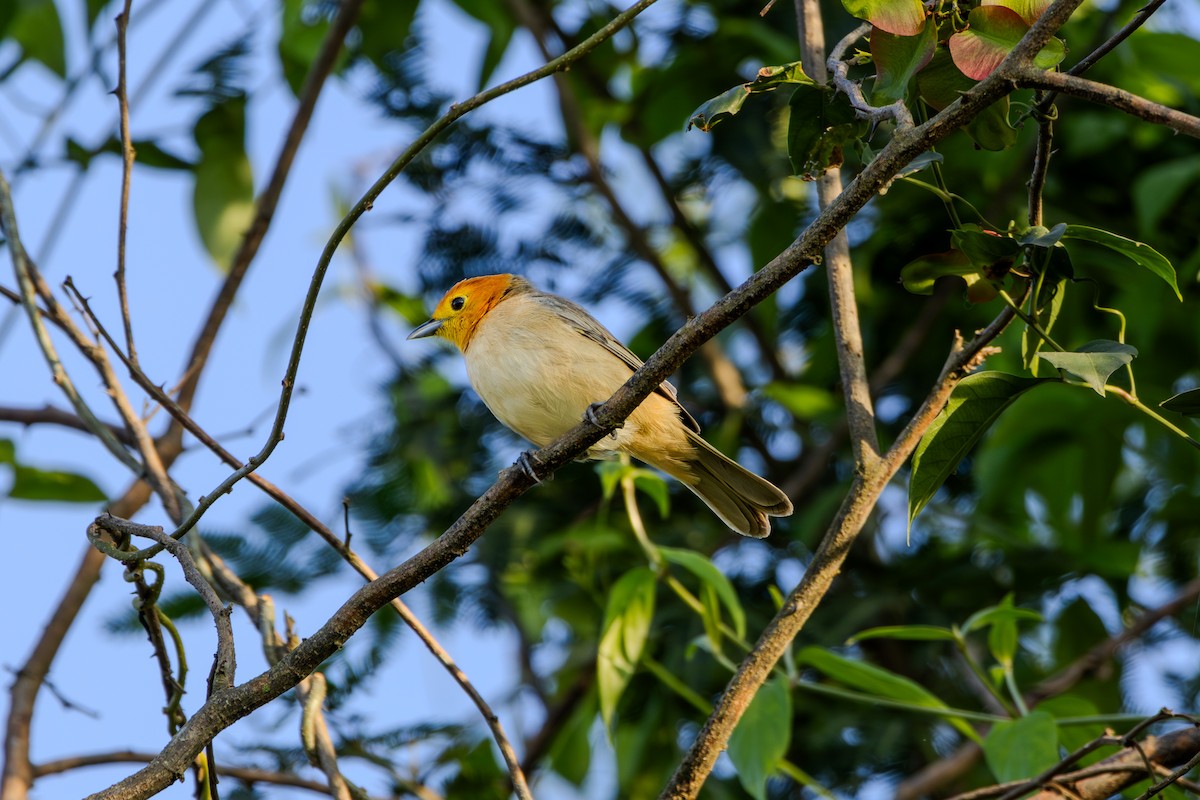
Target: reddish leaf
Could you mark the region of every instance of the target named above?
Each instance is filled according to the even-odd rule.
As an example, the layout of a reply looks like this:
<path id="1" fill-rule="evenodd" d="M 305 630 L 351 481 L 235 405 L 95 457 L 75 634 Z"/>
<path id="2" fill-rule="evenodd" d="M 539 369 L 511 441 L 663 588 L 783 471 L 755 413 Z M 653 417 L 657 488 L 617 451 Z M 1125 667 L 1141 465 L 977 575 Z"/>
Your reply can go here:
<path id="1" fill-rule="evenodd" d="M 914 36 L 925 28 L 926 14 L 921 0 L 842 0 L 843 6 L 852 16 L 869 21 L 876 28 L 900 36 Z"/>
<path id="2" fill-rule="evenodd" d="M 968 19 L 969 28 L 951 36 L 948 44 L 954 63 L 967 77 L 977 80 L 985 79 L 1003 60 L 1024 35 L 1029 27 L 1017 12 L 1004 6 L 991 5 L 978 7 L 971 11 Z M 1036 66 L 1045 69 L 1058 64 L 1065 55 L 1065 48 L 1061 40 L 1052 39 L 1034 59 Z"/>
<path id="3" fill-rule="evenodd" d="M 918 74 L 917 79 L 921 98 L 936 110 L 941 110 L 956 100 L 960 94 L 970 89 L 976 83 L 964 75 L 954 64 L 945 48 L 939 48 L 930 64 Z M 1016 131 L 1008 124 L 1009 97 L 1005 97 L 989 106 L 967 125 L 966 132 L 981 148 L 994 151 L 1005 150 L 1016 142 Z"/>

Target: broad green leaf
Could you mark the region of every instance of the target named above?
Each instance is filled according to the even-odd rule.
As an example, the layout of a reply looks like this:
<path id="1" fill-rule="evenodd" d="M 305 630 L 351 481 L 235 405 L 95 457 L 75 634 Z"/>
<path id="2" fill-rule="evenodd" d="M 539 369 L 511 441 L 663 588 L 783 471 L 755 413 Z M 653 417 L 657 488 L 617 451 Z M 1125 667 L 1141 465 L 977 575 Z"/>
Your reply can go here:
<path id="1" fill-rule="evenodd" d="M 799 61 L 777 66 L 769 66 L 761 68 L 754 80 L 735 87 L 702 104 L 691 116 L 687 125 L 689 130 L 694 126 L 703 131 L 708 131 L 719 122 L 738 113 L 747 98 L 751 94 L 772 91 L 786 84 L 813 85 L 814 81 L 805 74 Z"/>
<path id="2" fill-rule="evenodd" d="M 918 444 L 913 456 L 909 485 L 909 526 L 964 457 L 1003 411 L 1021 394 L 1046 381 L 1046 379 L 1029 378 L 992 371 L 986 371 L 967 376 L 955 388 L 946 406 L 933 422 Z"/>
<path id="3" fill-rule="evenodd" d="M 590 740 L 590 732 L 597 709 L 595 694 L 590 691 L 584 701 L 580 703 L 554 738 L 547 752 L 550 768 L 563 778 L 577 787 L 582 787 L 590 771 L 592 746 Z"/>
<path id="4" fill-rule="evenodd" d="M 1135 347 L 1117 342 L 1105 340 L 1094 340 L 1084 345 L 1074 352 L 1046 352 L 1038 353 L 1038 357 L 1090 387 L 1101 396 L 1105 396 L 1105 385 L 1112 374 L 1120 368 L 1129 364 L 1138 353 Z"/>
<path id="5" fill-rule="evenodd" d="M 846 96 L 819 85 L 801 85 L 795 90 L 789 102 L 790 113 L 787 140 L 789 157 L 793 173 L 807 180 L 814 180 L 830 169 L 840 166 L 844 160 L 843 149 L 845 144 L 855 138 L 858 122 Z"/>
<path id="6" fill-rule="evenodd" d="M 885 626 L 867 629 L 854 635 L 847 640 L 846 644 L 850 645 L 869 639 L 885 638 L 912 641 L 954 641 L 956 637 L 954 632 L 947 628 L 925 625 L 903 625 L 901 626 Z"/>
<path id="7" fill-rule="evenodd" d="M 1161 408 L 1191 417 L 1200 416 L 1200 389 L 1193 389 L 1175 395 L 1159 404 Z"/>
<path id="8" fill-rule="evenodd" d="M 87 22 L 89 30 L 92 29 L 101 12 L 110 4 L 111 0 L 86 0 Z"/>
<path id="9" fill-rule="evenodd" d="M 11 464 L 15 463 L 15 447 L 13 442 L 8 439 L 0 439 L 0 463 L 7 464 Z"/>
<path id="10" fill-rule="evenodd" d="M 936 26 L 926 25 L 920 34 L 913 36 L 897 36 L 877 27 L 870 35 L 870 49 L 876 69 L 876 77 L 873 89 L 873 100 L 878 105 L 883 105 L 905 98 L 910 80 L 933 58 L 937 42 Z"/>
<path id="11" fill-rule="evenodd" d="M 359 15 L 357 28 L 360 35 L 359 51 L 378 67 L 383 67 L 388 56 L 405 50 L 418 3 L 398 2 L 391 0 L 366 0 Z"/>
<path id="12" fill-rule="evenodd" d="M 690 550 L 667 547 L 658 547 L 659 552 L 667 562 L 684 568 L 701 580 L 706 586 L 711 586 L 729 613 L 735 631 L 739 637 L 745 637 L 745 613 L 733 585 L 723 573 L 706 557 L 699 553 Z"/>
<path id="13" fill-rule="evenodd" d="M 854 17 L 868 21 L 876 28 L 897 36 L 913 36 L 921 32 L 926 26 L 926 17 L 923 5 L 919 0 L 842 0 L 843 7 Z"/>
<path id="14" fill-rule="evenodd" d="M 992 5 L 977 7 L 970 12 L 968 19 L 969 28 L 952 35 L 947 43 L 954 62 L 964 75 L 975 80 L 981 80 L 989 76 L 1027 32 L 1029 27 L 1016 12 L 1004 6 Z M 1065 56 L 1066 50 L 1061 40 L 1053 37 L 1034 59 L 1034 65 L 1042 69 L 1054 68 Z"/>
<path id="15" fill-rule="evenodd" d="M 1021 250 L 1016 240 L 997 232 L 988 230 L 974 224 L 965 224 L 960 228 L 951 231 L 951 239 L 956 248 L 962 251 L 980 268 L 991 268 L 997 265 L 1003 265 L 1006 271 Z"/>
<path id="16" fill-rule="evenodd" d="M 320 4 L 306 0 L 282 0 L 282 16 L 278 46 L 278 54 L 283 75 L 293 94 L 298 96 L 311 66 L 321 49 L 329 27 L 329 21 Z"/>
<path id="17" fill-rule="evenodd" d="M 1066 227 L 1064 238 L 1091 242 L 1118 252 L 1163 279 L 1170 286 L 1177 296 L 1182 302 L 1182 296 L 1178 287 L 1176 273 L 1169 260 L 1148 245 L 1093 227 L 1071 224 Z"/>
<path id="18" fill-rule="evenodd" d="M 797 665 L 812 667 L 834 680 L 848 687 L 878 697 L 905 702 L 922 707 L 949 710 L 946 704 L 926 689 L 908 678 L 864 662 L 844 657 L 822 648 L 810 646 L 802 649 L 796 656 Z M 965 735 L 978 742 L 979 737 L 965 721 L 948 715 L 947 720 Z"/>
<path id="19" fill-rule="evenodd" d="M 28 59 L 40 62 L 60 78 L 66 78 L 65 46 L 61 21 L 54 0 L 4 0 L 5 3 L 15 3 L 9 10 L 10 15 L 7 30 L 3 31 L 4 38 L 14 41 L 21 49 L 21 62 Z"/>
<path id="20" fill-rule="evenodd" d="M 788 684 L 782 676 L 775 676 L 761 686 L 730 736 L 728 744 L 728 754 L 737 771 L 739 781 L 746 792 L 757 800 L 767 800 L 766 784 L 788 750 L 792 728 L 792 704 Z"/>
<path id="21" fill-rule="evenodd" d="M 765 395 L 783 406 L 795 416 L 801 419 L 810 420 L 842 408 L 839 402 L 828 389 L 797 383 L 774 381 L 761 389 Z"/>
<path id="22" fill-rule="evenodd" d="M 1011 670 L 1018 649 L 1019 639 L 1016 620 L 1011 617 L 1002 617 L 993 621 L 988 633 L 988 641 L 989 649 L 994 659 L 1006 670 Z"/>
<path id="23" fill-rule="evenodd" d="M 1023 231 L 1016 239 L 1019 244 L 1024 245 L 1043 248 L 1048 248 L 1058 243 L 1065 233 L 1066 227 L 1065 223 L 1060 223 L 1049 229 L 1042 226 L 1031 226 Z"/>
<path id="24" fill-rule="evenodd" d="M 646 643 L 653 618 L 657 577 L 653 571 L 645 567 L 637 567 L 626 573 L 610 589 L 600 641 L 597 666 L 597 684 L 602 718 L 606 727 L 611 731 L 613 718 L 620 697 L 635 671 Z"/>
<path id="25" fill-rule="evenodd" d="M 939 47 L 929 65 L 917 74 L 917 83 L 922 99 L 936 110 L 941 110 L 955 101 L 961 94 L 974 86 L 975 82 L 962 73 L 955 65 L 947 48 Z M 981 148 L 993 151 L 1005 150 L 1016 142 L 1017 132 L 1008 122 L 1009 101 L 1007 96 L 984 109 L 964 130 Z"/>
<path id="26" fill-rule="evenodd" d="M 100 488 L 88 478 L 81 475 L 63 471 L 43 470 L 18 464 L 13 466 L 14 474 L 9 496 L 15 499 L 46 501 L 92 503 L 104 501 L 107 497 Z"/>
<path id="27" fill-rule="evenodd" d="M 641 491 L 653 500 L 662 518 L 668 518 L 670 511 L 669 488 L 663 477 L 657 473 L 644 469 L 634 469 L 634 482 L 635 488 Z"/>
<path id="28" fill-rule="evenodd" d="M 1027 25 L 1031 26 L 1050 4 L 1051 0 L 982 0 L 981 6 L 1002 6 L 1016 12 Z"/>
<path id="29" fill-rule="evenodd" d="M 1034 777 L 1059 762 L 1057 726 L 1052 715 L 1040 710 L 1018 719 L 996 723 L 989 732 L 983 744 L 986 761 L 996 780 L 1002 783 Z"/>
<path id="30" fill-rule="evenodd" d="M 1037 319 L 1043 332 L 1051 334 L 1062 309 L 1066 292 L 1067 278 L 1044 280 L 1039 301 Z M 1026 324 L 1022 334 L 1022 365 L 1036 377 L 1038 376 L 1038 363 L 1037 356 L 1045 344 L 1044 338 L 1032 327 Z"/>
<path id="31" fill-rule="evenodd" d="M 245 97 L 237 97 L 217 104 L 197 121 L 194 134 L 201 155 L 196 167 L 193 199 L 194 215 L 199 233 L 207 251 L 221 269 L 227 269 L 255 215 L 255 209 L 252 171 L 244 146 L 245 122 Z"/>
<path id="32" fill-rule="evenodd" d="M 1144 235 L 1156 231 L 1162 222 L 1168 219 L 1171 212 L 1175 207 L 1200 180 L 1200 155 L 1191 155 L 1148 167 L 1134 177 L 1132 188 L 1132 199 L 1138 222 L 1139 232 Z"/>

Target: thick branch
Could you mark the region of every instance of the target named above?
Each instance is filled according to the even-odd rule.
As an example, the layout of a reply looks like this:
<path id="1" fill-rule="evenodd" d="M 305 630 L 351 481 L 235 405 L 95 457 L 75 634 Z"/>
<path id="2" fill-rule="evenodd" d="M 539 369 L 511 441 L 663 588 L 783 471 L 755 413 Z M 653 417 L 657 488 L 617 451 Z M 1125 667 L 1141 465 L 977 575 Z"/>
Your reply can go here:
<path id="1" fill-rule="evenodd" d="M 1200 118 L 1151 101 L 1121 89 L 1068 74 L 1044 71 L 1029 65 L 1002 69 L 1008 77 L 1022 87 L 1047 90 L 1078 97 L 1099 104 L 1118 109 L 1145 121 L 1164 126 L 1189 136 L 1200 138 Z"/>

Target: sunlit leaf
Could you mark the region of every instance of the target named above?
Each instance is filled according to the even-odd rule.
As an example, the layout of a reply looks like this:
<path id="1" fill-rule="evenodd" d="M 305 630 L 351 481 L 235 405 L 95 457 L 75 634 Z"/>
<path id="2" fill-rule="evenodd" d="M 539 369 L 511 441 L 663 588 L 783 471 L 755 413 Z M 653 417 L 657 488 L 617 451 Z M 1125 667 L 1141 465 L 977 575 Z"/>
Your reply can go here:
<path id="1" fill-rule="evenodd" d="M 1183 300 L 1177 282 L 1176 272 L 1169 260 L 1150 246 L 1107 231 L 1083 225 L 1071 224 L 1067 226 L 1062 238 L 1086 241 L 1108 248 L 1125 256 L 1141 267 L 1149 270 L 1166 282 L 1175 293 L 1178 299 Z"/>
<path id="2" fill-rule="evenodd" d="M 707 585 L 712 587 L 728 612 L 735 631 L 740 638 L 745 635 L 745 614 L 735 589 L 726 576 L 704 555 L 690 550 L 666 547 L 659 547 L 659 551 L 666 561 L 686 569 Z"/>
<path id="3" fill-rule="evenodd" d="M 217 104 L 200 118 L 195 125 L 194 135 L 201 154 L 195 169 L 193 200 L 195 221 L 205 248 L 220 268 L 227 269 L 255 215 L 253 176 L 245 148 L 245 97 L 240 97 Z"/>
<path id="4" fill-rule="evenodd" d="M 1052 0 L 982 0 L 980 6 L 1002 6 L 1016 12 L 1026 24 L 1031 26 L 1049 6 Z"/>
<path id="5" fill-rule="evenodd" d="M 850 688 L 882 698 L 900 701 L 927 708 L 949 710 L 948 706 L 934 694 L 910 679 L 874 665 L 845 657 L 820 647 L 805 647 L 796 655 L 797 664 L 815 668 L 830 678 Z M 948 721 L 968 737 L 979 740 L 974 730 L 961 719 L 947 714 Z"/>
<path id="6" fill-rule="evenodd" d="M 1105 386 L 1110 376 L 1120 368 L 1130 363 L 1138 352 L 1135 347 L 1117 342 L 1105 340 L 1095 340 L 1084 345 L 1074 352 L 1042 352 L 1037 355 L 1057 368 L 1064 371 L 1068 376 L 1084 383 L 1103 397 L 1105 394 Z"/>
<path id="7" fill-rule="evenodd" d="M 766 800 L 767 794 L 766 788 L 767 782 L 788 750 L 792 728 L 792 707 L 790 691 L 785 678 L 776 676 L 764 683 L 752 700 L 730 737 L 728 744 L 728 754 L 737 771 L 739 781 L 746 792 L 758 800 Z"/>
<path id="8" fill-rule="evenodd" d="M 868 21 L 876 28 L 898 36 L 913 36 L 921 32 L 926 26 L 926 16 L 924 7 L 920 0 L 842 0 L 843 7 L 854 17 Z"/>
<path id="9" fill-rule="evenodd" d="M 636 567 L 623 575 L 610 590 L 602 630 L 597 663 L 597 682 L 602 720 L 610 731 L 618 702 L 636 669 L 648 637 L 654 612 L 656 581 L 656 574 L 647 567 Z"/>
<path id="10" fill-rule="evenodd" d="M 798 61 L 783 65 L 762 67 L 753 81 L 739 85 L 704 103 L 691 115 L 687 126 L 689 130 L 694 126 L 703 131 L 708 131 L 719 122 L 738 113 L 750 94 L 772 91 L 786 84 L 813 85 L 813 81 L 804 73 L 801 63 Z"/>
<path id="11" fill-rule="evenodd" d="M 909 525 L 1000 414 L 1021 394 L 1047 381 L 1047 379 L 1028 378 L 995 371 L 986 371 L 967 376 L 955 388 L 947 404 L 930 426 L 918 444 L 913 454 L 909 485 Z"/>
<path id="12" fill-rule="evenodd" d="M 981 80 L 989 76 L 1027 32 L 1029 26 L 1015 11 L 1003 6 L 991 5 L 977 7 L 970 12 L 968 19 L 969 27 L 951 36 L 948 44 L 954 63 L 966 76 L 975 80 Z M 1041 69 L 1049 69 L 1057 65 L 1065 56 L 1066 50 L 1061 40 L 1052 38 L 1034 58 L 1034 64 Z"/>

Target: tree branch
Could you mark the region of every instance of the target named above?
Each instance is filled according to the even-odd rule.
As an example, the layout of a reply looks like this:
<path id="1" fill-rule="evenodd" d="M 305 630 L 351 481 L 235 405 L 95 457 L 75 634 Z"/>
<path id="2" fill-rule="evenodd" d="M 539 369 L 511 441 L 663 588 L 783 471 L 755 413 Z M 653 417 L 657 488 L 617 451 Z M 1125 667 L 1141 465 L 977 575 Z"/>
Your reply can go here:
<path id="1" fill-rule="evenodd" d="M 1177 132 L 1200 139 L 1200 118 L 1153 102 L 1125 90 L 1064 73 L 1043 71 L 1031 65 L 1016 66 L 1006 69 L 1003 65 L 996 71 L 1004 71 L 1007 77 L 1022 87 L 1046 90 L 1074 96 L 1123 111 L 1142 120 L 1167 127 Z"/>

